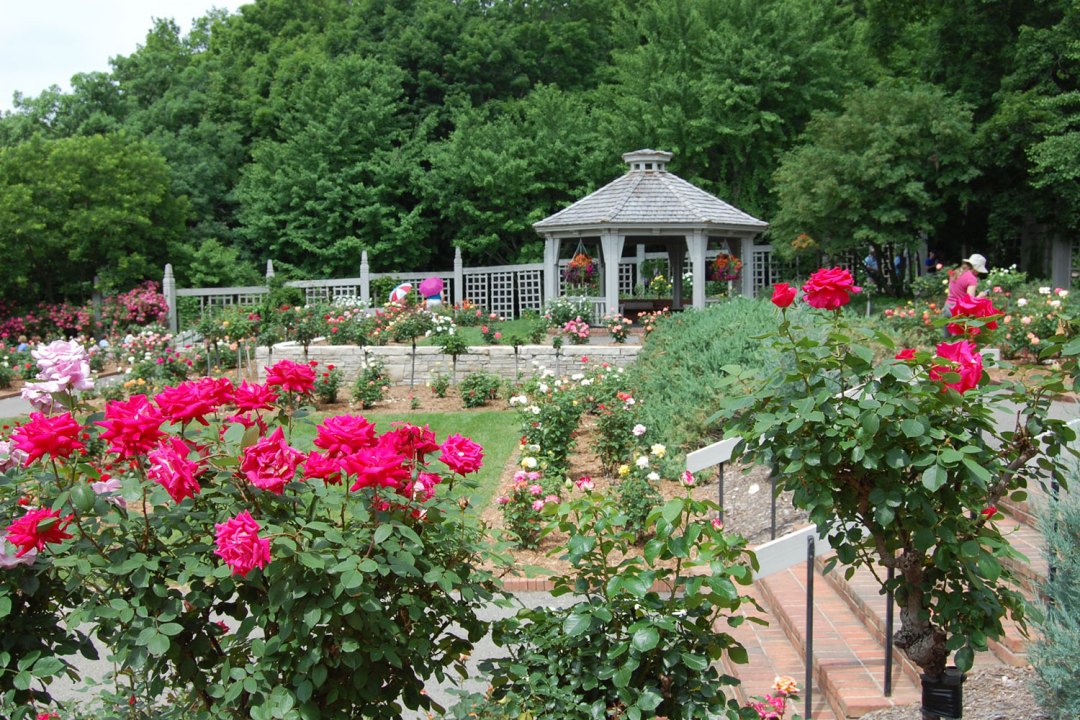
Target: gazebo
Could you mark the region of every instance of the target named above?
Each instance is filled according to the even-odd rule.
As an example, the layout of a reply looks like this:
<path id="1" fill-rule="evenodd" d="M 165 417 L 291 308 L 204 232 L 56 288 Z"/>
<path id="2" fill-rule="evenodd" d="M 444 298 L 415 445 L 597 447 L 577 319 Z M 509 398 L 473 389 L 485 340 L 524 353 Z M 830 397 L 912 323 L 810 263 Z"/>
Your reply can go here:
<path id="1" fill-rule="evenodd" d="M 561 243 L 566 240 L 580 244 L 584 238 L 600 238 L 603 266 L 603 288 L 607 313 L 619 309 L 619 266 L 626 243 L 662 244 L 666 249 L 671 270 L 675 309 L 681 306 L 681 280 L 687 253 L 692 264 L 692 304 L 696 309 L 705 307 L 706 254 L 710 238 L 726 241 L 731 252 L 743 261 L 740 292 L 749 297 L 753 292 L 753 239 L 769 225 L 667 171 L 667 165 L 673 156 L 671 152 L 643 149 L 622 155 L 629 168 L 626 174 L 562 210 L 534 224 L 534 228 L 545 240 L 545 298 L 553 298 L 559 294 L 559 262 Z"/>

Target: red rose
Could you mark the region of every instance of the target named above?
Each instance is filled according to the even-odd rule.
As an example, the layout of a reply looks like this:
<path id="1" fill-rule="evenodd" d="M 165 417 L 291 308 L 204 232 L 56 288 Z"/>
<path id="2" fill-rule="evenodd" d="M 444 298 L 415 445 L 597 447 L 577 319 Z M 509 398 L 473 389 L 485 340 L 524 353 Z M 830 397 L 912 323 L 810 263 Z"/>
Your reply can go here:
<path id="1" fill-rule="evenodd" d="M 946 387 L 950 387 L 962 393 L 977 386 L 983 371 L 982 357 L 973 343 L 967 340 L 962 340 L 954 343 L 942 343 L 937 346 L 936 352 L 939 357 L 953 362 L 953 366 L 936 365 L 930 369 L 930 379 L 935 380 L 942 380 L 947 373 L 956 373 L 961 377 L 957 382 L 949 383 L 944 383 Z"/>
<path id="2" fill-rule="evenodd" d="M 861 288 L 855 285 L 850 272 L 841 268 L 837 267 L 829 269 L 821 269 L 812 274 L 802 289 L 805 294 L 806 302 L 813 307 L 821 309 L 836 310 L 850 302 L 850 296 L 855 293 L 861 292 Z"/>
<path id="3" fill-rule="evenodd" d="M 464 475 L 477 471 L 482 465 L 483 452 L 481 446 L 470 439 L 458 434 L 453 434 L 448 437 L 441 447 L 442 452 L 439 458 L 452 472 Z"/>
<path id="4" fill-rule="evenodd" d="M 48 454 L 51 458 L 67 458 L 77 450 L 84 450 L 85 446 L 78 438 L 82 428 L 70 413 L 49 417 L 35 411 L 26 424 L 16 429 L 12 436 L 14 447 L 26 453 L 22 465 L 27 466 Z"/>
<path id="5" fill-rule="evenodd" d="M 73 536 L 64 531 L 75 515 L 70 515 L 61 519 L 58 511 L 45 508 L 30 511 L 10 525 L 6 531 L 6 538 L 12 545 L 19 548 L 16 557 L 21 557 L 32 549 L 42 551 L 47 543 L 58 543 Z"/>
<path id="6" fill-rule="evenodd" d="M 914 359 L 915 355 L 915 349 L 909 348 L 905 348 L 895 355 L 895 359 L 903 361 L 910 360 Z"/>
<path id="7" fill-rule="evenodd" d="M 253 445 L 245 448 L 240 470 L 254 486 L 281 495 L 285 484 L 292 480 L 300 463 L 304 460 L 304 454 L 288 445 L 280 426 L 270 436 L 261 439 Z"/>
<path id="8" fill-rule="evenodd" d="M 786 283 L 778 283 L 774 288 L 772 299 L 773 304 L 780 308 L 786 308 L 790 306 L 796 297 L 797 289 Z"/>
<path id="9" fill-rule="evenodd" d="M 246 510 L 224 523 L 215 524 L 216 534 L 215 540 L 216 546 L 215 553 L 223 559 L 225 563 L 231 567 L 234 574 L 245 576 L 255 567 L 264 568 L 270 561 L 270 540 L 258 537 L 258 531 L 262 528 Z"/>
<path id="10" fill-rule="evenodd" d="M 363 448 L 373 447 L 376 443 L 375 425 L 362 416 L 341 415 L 328 417 L 317 427 L 317 433 L 313 443 L 317 447 L 327 450 L 327 457 L 339 458 L 353 453 Z"/>
<path id="11" fill-rule="evenodd" d="M 165 434 L 159 428 L 164 419 L 158 408 L 151 404 L 146 395 L 140 394 L 131 396 L 127 401 L 109 401 L 106 406 L 105 420 L 95 423 L 105 428 L 101 435 L 102 439 L 109 441 L 109 451 L 116 453 L 123 458 L 129 458 L 149 452 Z"/>
<path id="12" fill-rule="evenodd" d="M 277 386 L 288 392 L 308 393 L 314 389 L 315 373 L 312 367 L 308 365 L 303 365 L 287 360 L 282 360 L 266 370 L 266 385 L 271 386 Z"/>
<path id="13" fill-rule="evenodd" d="M 982 318 L 996 316 L 1002 312 L 994 307 L 992 301 L 988 298 L 974 298 L 965 294 L 961 296 L 951 310 L 951 316 L 955 318 Z M 966 334 L 972 336 L 978 335 L 981 331 L 981 327 L 968 327 L 964 322 L 959 323 L 948 323 L 947 328 L 948 333 L 955 335 Z M 988 330 L 994 330 L 999 326 L 995 319 L 981 326 Z"/>

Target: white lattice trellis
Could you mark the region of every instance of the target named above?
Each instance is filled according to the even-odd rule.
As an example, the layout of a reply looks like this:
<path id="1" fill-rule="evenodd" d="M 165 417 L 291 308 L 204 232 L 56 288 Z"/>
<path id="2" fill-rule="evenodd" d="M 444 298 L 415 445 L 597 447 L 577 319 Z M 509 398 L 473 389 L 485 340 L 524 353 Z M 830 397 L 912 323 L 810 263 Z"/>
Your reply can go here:
<path id="1" fill-rule="evenodd" d="M 518 303 L 517 310 L 519 315 L 526 310 L 533 310 L 540 311 L 543 306 L 543 274 L 541 270 L 524 270 L 516 272 L 518 297 Z"/>

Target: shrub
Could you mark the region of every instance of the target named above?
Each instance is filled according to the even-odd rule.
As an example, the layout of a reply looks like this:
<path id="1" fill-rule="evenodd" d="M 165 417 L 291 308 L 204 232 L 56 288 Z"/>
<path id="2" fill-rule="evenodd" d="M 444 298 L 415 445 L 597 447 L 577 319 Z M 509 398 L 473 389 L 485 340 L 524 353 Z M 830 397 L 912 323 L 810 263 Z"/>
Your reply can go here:
<path id="1" fill-rule="evenodd" d="M 7 362 L 5 361 L 0 364 L 0 389 L 6 389 L 11 387 L 13 376 L 12 370 Z"/>
<path id="2" fill-rule="evenodd" d="M 550 299 L 545 305 L 545 318 L 551 327 L 563 327 L 568 322 L 576 318 L 590 316 L 592 309 L 591 301 L 584 299 L 575 299 L 564 297 Z"/>
<path id="3" fill-rule="evenodd" d="M 545 504 L 544 517 L 551 519 L 544 532 L 560 531 L 568 536 L 564 554 L 572 567 L 569 573 L 554 578 L 554 595 L 574 594 L 576 602 L 565 608 L 538 607 L 520 610 L 514 618 L 495 623 L 493 640 L 509 654 L 480 664 L 492 688 L 487 695 L 467 698 L 466 709 L 481 718 L 496 710 L 511 718 L 536 717 L 582 720 L 610 717 L 664 717 L 680 720 L 738 716 L 738 701 L 725 697 L 724 687 L 738 681 L 717 671 L 717 662 L 725 654 L 736 663 L 747 663 L 746 651 L 732 636 L 719 630 L 726 622 L 734 626 L 746 620 L 739 608 L 753 602 L 738 593 L 738 585 L 750 585 L 754 560 L 746 552 L 745 539 L 724 535 L 712 519 L 717 504 L 679 496 L 653 512 L 648 521 L 656 533 L 640 553 L 631 552 L 635 534 L 626 527 L 624 512 L 617 499 L 583 485 L 584 492 L 564 502 Z M 699 564 L 712 569 L 705 575 L 686 571 Z M 671 586 L 661 594 L 653 590 L 654 583 Z"/>
<path id="4" fill-rule="evenodd" d="M 639 544 L 643 543 L 646 538 L 648 531 L 647 519 L 654 509 L 662 504 L 662 497 L 653 482 L 636 474 L 632 474 L 620 481 L 617 486 L 617 494 L 619 504 L 626 516 L 626 529 L 634 535 L 634 543 Z"/>
<path id="5" fill-rule="evenodd" d="M 450 375 L 436 370 L 433 374 L 429 384 L 434 395 L 439 398 L 446 398 L 451 382 Z"/>
<path id="6" fill-rule="evenodd" d="M 1076 660 L 1080 655 L 1080 498 L 1066 495 L 1061 501 L 1051 501 L 1041 516 L 1041 526 L 1046 543 L 1048 558 L 1054 570 L 1053 576 L 1046 581 L 1041 619 L 1036 622 L 1039 632 L 1030 649 L 1031 661 L 1042 681 L 1033 686 L 1036 697 L 1047 714 L 1055 720 L 1072 720 L 1080 716 L 1080 687 L 1076 682 Z M 1077 481 L 1077 475 L 1073 472 L 1072 483 Z"/>
<path id="7" fill-rule="evenodd" d="M 725 365 L 738 364 L 768 368 L 776 363 L 775 356 L 757 337 L 777 324 L 773 306 L 766 301 L 737 298 L 699 310 L 683 312 L 661 323 L 642 349 L 635 363 L 627 369 L 628 381 L 641 404 L 641 421 L 655 433 L 654 439 L 670 447 L 691 450 L 704 443 L 711 432 L 719 430 L 710 420 L 722 391 L 720 385 Z"/>
<path id="8" fill-rule="evenodd" d="M 368 409 L 384 399 L 389 388 L 390 380 L 384 364 L 381 360 L 372 360 L 366 358 L 354 384 L 353 395 L 353 400 L 360 403 L 363 409 Z"/>
<path id="9" fill-rule="evenodd" d="M 496 499 L 496 503 L 500 506 L 504 519 L 504 525 L 513 535 L 518 546 L 525 549 L 531 549 L 538 546 L 543 524 L 541 513 L 545 505 L 549 502 L 558 501 L 558 495 L 548 492 L 543 483 L 541 472 L 520 470 L 515 475 L 509 493 Z"/>
<path id="10" fill-rule="evenodd" d="M 343 375 L 340 369 L 336 368 L 333 364 L 327 364 L 321 372 L 316 366 L 316 376 L 314 386 L 314 391 L 317 401 L 322 404 L 333 404 L 338 402 L 338 392 L 343 380 Z"/>
<path id="11" fill-rule="evenodd" d="M 496 399 L 502 384 L 501 378 L 497 375 L 483 371 L 478 371 L 468 374 L 459 385 L 458 390 L 465 408 L 474 408 L 483 406 Z"/>
<path id="12" fill-rule="evenodd" d="M 563 334 L 567 337 L 571 344 L 576 345 L 588 344 L 591 333 L 591 329 L 588 323 L 579 316 L 565 323 L 562 329 Z"/>
<path id="13" fill-rule="evenodd" d="M 621 344 L 626 342 L 632 322 L 618 313 L 605 315 L 602 321 L 603 325 L 608 329 L 611 338 L 613 342 Z"/>
<path id="14" fill-rule="evenodd" d="M 486 344 L 495 345 L 499 344 L 502 339 L 502 334 L 496 321 L 488 319 L 487 324 L 482 325 L 480 329 L 483 340 Z"/>
<path id="15" fill-rule="evenodd" d="M 67 672 L 78 679 L 68 660 L 76 651 L 95 658 L 87 633 L 105 645 L 117 669 L 110 697 L 124 697 L 123 712 L 111 705 L 94 717 L 215 718 L 401 718 L 404 709 L 432 709 L 424 684 L 464 670 L 463 659 L 488 629 L 477 614 L 495 595 L 480 531 L 463 515 L 459 500 L 479 462 L 480 446 L 453 434 L 440 444 L 426 428 L 398 427 L 379 438 L 362 418 L 330 418 L 317 429 L 317 454 L 293 449 L 280 422 L 289 423 L 284 407 L 252 412 L 245 423 L 226 420 L 239 410 L 222 398 L 234 396 L 227 380 L 203 379 L 173 390 L 163 419 L 145 398 L 106 411 L 105 427 L 64 415 L 48 418 L 38 415 L 4 441 L 52 443 L 46 455 L 0 474 L 0 529 L 11 541 L 0 540 L 0 712 L 14 720 L 38 717 L 52 709 L 48 683 Z M 57 432 L 80 446 L 54 444 Z M 184 394 L 197 401 L 197 414 L 183 400 Z M 38 508 L 23 507 L 29 492 Z M 366 461 L 375 454 L 377 471 Z"/>

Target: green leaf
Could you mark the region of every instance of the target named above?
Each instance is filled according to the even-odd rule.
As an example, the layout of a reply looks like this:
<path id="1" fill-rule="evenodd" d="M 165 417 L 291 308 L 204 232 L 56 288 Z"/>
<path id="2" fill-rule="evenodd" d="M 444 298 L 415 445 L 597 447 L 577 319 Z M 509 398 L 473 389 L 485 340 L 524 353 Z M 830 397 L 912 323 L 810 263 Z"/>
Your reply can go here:
<path id="1" fill-rule="evenodd" d="M 683 664 L 692 670 L 701 672 L 706 669 L 709 663 L 707 659 L 698 655 L 684 652 L 681 657 Z"/>
<path id="2" fill-rule="evenodd" d="M 965 672 L 971 669 L 974 658 L 974 651 L 970 645 L 965 645 L 956 652 L 954 657 L 956 666 L 961 672 Z"/>
<path id="3" fill-rule="evenodd" d="M 391 524 L 382 524 L 376 530 L 373 539 L 374 544 L 379 545 L 389 538 L 392 533 L 394 528 Z"/>
<path id="4" fill-rule="evenodd" d="M 158 631 L 163 634 L 169 636 L 174 636 L 180 633 L 183 629 L 182 625 L 175 623 L 164 623 L 158 627 Z"/>
<path id="5" fill-rule="evenodd" d="M 938 465 L 930 465 L 922 474 L 922 483 L 928 491 L 935 492 L 941 488 L 948 480 L 948 475 L 945 469 Z"/>
<path id="6" fill-rule="evenodd" d="M 5 596 L 0 596 L 0 619 L 9 615 L 11 610 L 12 605 L 10 597 Z"/>
<path id="7" fill-rule="evenodd" d="M 926 429 L 924 425 L 916 419 L 908 418 L 901 422 L 900 428 L 906 437 L 913 438 L 918 437 L 924 434 Z"/>
<path id="8" fill-rule="evenodd" d="M 96 501 L 96 494 L 88 482 L 80 482 L 71 490 L 71 499 L 74 506 L 82 513 L 87 513 L 92 510 Z"/>
<path id="9" fill-rule="evenodd" d="M 635 631 L 632 636 L 631 643 L 634 648 L 640 652 L 647 652 L 655 648 L 659 641 L 659 633 L 654 626 L 646 626 Z"/>
<path id="10" fill-rule="evenodd" d="M 563 632 L 570 636 L 575 636 L 583 634 L 589 630 L 592 622 L 592 617 L 588 614 L 573 612 L 565 620 L 563 626 Z"/>
<path id="11" fill-rule="evenodd" d="M 661 514 L 665 521 L 669 523 L 674 523 L 677 518 L 681 515 L 684 507 L 684 502 L 682 498 L 677 497 L 667 502 L 663 507 Z"/>
<path id="12" fill-rule="evenodd" d="M 169 637 L 159 633 L 155 633 L 146 645 L 147 649 L 152 655 L 159 656 L 167 652 L 171 644 Z"/>

